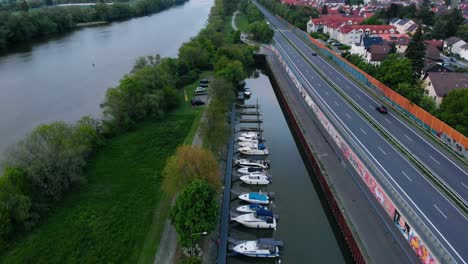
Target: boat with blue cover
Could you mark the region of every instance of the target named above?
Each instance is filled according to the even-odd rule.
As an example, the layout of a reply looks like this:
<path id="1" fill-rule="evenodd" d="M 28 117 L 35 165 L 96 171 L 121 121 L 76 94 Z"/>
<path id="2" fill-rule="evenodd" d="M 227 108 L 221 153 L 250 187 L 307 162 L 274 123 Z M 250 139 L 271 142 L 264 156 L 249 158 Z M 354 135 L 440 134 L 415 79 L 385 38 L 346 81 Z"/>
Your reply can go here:
<path id="1" fill-rule="evenodd" d="M 272 229 L 276 229 L 277 223 L 272 211 L 261 207 L 257 207 L 256 211 L 253 213 L 249 213 L 235 216 L 231 218 L 231 221 L 235 221 L 247 227 L 253 228 Z"/>
<path id="2" fill-rule="evenodd" d="M 265 143 L 259 143 L 249 146 L 244 146 L 238 149 L 239 152 L 246 155 L 267 155 L 270 153 L 264 144 Z"/>
<path id="3" fill-rule="evenodd" d="M 244 201 L 246 201 L 250 203 L 267 204 L 269 204 L 270 199 L 268 195 L 265 194 L 260 191 L 261 192 L 255 192 L 245 193 L 238 196 L 238 198 Z"/>
<path id="4" fill-rule="evenodd" d="M 250 204 L 238 207 L 237 208 L 236 210 L 240 212 L 247 213 L 251 213 L 256 212 L 257 208 L 261 208 L 268 209 L 268 208 L 259 204 L 257 204 L 253 203 L 255 204 Z"/>

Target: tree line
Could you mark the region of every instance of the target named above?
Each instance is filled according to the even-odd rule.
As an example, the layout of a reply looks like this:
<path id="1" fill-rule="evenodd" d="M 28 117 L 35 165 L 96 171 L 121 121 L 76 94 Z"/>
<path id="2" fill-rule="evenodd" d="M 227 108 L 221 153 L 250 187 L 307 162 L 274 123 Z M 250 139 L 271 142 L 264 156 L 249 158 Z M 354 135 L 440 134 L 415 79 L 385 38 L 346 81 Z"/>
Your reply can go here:
<path id="1" fill-rule="evenodd" d="M 85 23 L 99 21 L 113 21 L 148 15 L 152 13 L 160 11 L 176 4 L 184 2 L 186 0 L 136 0 L 131 2 L 118 2 L 111 5 L 107 5 L 102 1 L 93 6 L 46 7 L 35 9 L 30 9 L 26 2 L 24 8 L 17 12 L 0 11 L 0 50 L 22 44 L 27 44 L 36 39 L 43 39 L 53 35 L 62 34 L 77 28 L 78 23 Z"/>
<path id="2" fill-rule="evenodd" d="M 264 16 L 252 2 L 244 1 L 240 6 L 240 10 L 246 14 L 248 22 L 249 22 L 248 31 L 251 35 L 252 39 L 264 43 L 269 43 L 272 39 L 274 35 L 274 32 L 269 26 L 266 22 Z"/>
<path id="3" fill-rule="evenodd" d="M 210 144 L 209 149 L 219 151 L 225 143 L 227 136 L 227 121 L 226 116 L 229 104 L 233 100 L 236 85 L 247 76 L 254 63 L 252 55 L 255 48 L 235 43 L 234 32 L 224 32 L 225 13 L 237 8 L 237 4 L 229 8 L 222 5 L 222 0 L 217 0 L 217 4 L 212 9 L 208 25 L 198 35 L 182 45 L 179 50 L 178 58 L 162 58 L 158 56 L 150 56 L 138 58 L 132 71 L 121 79 L 118 86 L 107 89 L 104 101 L 101 106 L 103 113 L 103 120 L 98 120 L 86 117 L 75 123 L 56 122 L 39 126 L 8 150 L 4 164 L 4 172 L 0 179 L 0 242 L 2 246 L 18 236 L 27 232 L 46 218 L 51 209 L 70 192 L 86 182 L 84 171 L 93 154 L 110 138 L 133 129 L 140 122 L 164 117 L 169 112 L 181 105 L 182 87 L 197 81 L 202 70 L 214 70 L 217 80 L 212 83 L 212 102 L 210 106 L 204 137 L 217 139 Z"/>
<path id="4" fill-rule="evenodd" d="M 293 25 L 301 29 L 302 30 L 306 30 L 307 24 L 310 18 L 319 18 L 319 12 L 314 8 L 306 6 L 290 5 L 283 5 L 280 1 L 270 0 L 258 0 L 258 2 L 267 8 L 271 11 L 277 14 L 286 20 Z"/>

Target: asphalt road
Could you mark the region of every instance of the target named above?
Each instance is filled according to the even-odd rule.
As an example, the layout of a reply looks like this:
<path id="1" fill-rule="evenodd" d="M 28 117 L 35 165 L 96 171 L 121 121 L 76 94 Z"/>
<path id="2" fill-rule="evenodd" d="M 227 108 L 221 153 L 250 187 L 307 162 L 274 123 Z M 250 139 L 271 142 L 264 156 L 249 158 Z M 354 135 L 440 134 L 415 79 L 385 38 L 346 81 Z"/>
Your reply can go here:
<path id="1" fill-rule="evenodd" d="M 445 247 L 457 262 L 464 263 L 468 260 L 468 219 L 449 201 L 409 162 L 370 125 L 326 82 L 320 77 L 307 62 L 311 62 L 317 66 L 334 82 L 367 112 L 392 134 L 403 144 L 411 150 L 414 154 L 448 182 L 454 184 L 458 182 L 457 191 L 468 196 L 468 189 L 463 190 L 462 179 L 467 177 L 466 169 L 461 167 L 431 145 L 397 117 L 393 115 L 380 115 L 375 110 L 376 102 L 364 93 L 349 80 L 318 56 L 311 56 L 311 49 L 307 46 L 275 17 L 262 9 L 272 25 L 279 29 L 274 37 L 275 45 L 282 53 L 284 58 L 288 58 L 292 63 L 297 76 L 309 93 L 324 105 L 347 131 L 380 169 L 402 196 Z M 287 41 L 283 34 L 306 56 L 307 60 Z"/>

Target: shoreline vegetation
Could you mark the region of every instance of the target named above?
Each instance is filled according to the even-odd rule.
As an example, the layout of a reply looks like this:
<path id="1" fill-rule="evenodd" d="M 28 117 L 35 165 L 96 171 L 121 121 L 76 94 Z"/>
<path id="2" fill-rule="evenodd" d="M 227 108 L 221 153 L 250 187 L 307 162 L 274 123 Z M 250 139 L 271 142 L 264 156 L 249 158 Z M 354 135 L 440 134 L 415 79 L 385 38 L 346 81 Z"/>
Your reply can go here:
<path id="1" fill-rule="evenodd" d="M 127 2 L 119 2 L 109 5 L 100 0 L 96 2 L 96 5 L 88 6 L 45 6 L 32 9 L 25 0 L 21 2 L 19 11 L 10 12 L 0 10 L 0 51 L 19 46 L 32 43 L 36 40 L 45 40 L 53 36 L 57 36 L 85 26 L 95 26 L 116 21 L 120 21 L 132 18 L 150 15 L 165 10 L 170 7 L 182 4 L 189 0 L 134 0 Z"/>
<path id="2" fill-rule="evenodd" d="M 193 202 L 192 195 L 203 191 L 203 201 L 211 211 L 197 219 L 183 223 L 180 213 L 197 213 L 178 209 L 168 210 L 174 193 L 164 189 L 162 182 L 171 180 L 167 167 L 177 148 L 184 143 L 191 143 L 196 126 L 200 125 L 204 148 L 201 152 L 196 150 L 194 157 L 202 156 L 209 160 L 217 160 L 227 141 L 228 133 L 227 114 L 234 99 L 237 84 L 252 72 L 254 64 L 253 53 L 257 48 L 238 43 L 240 32 L 225 29 L 226 20 L 238 7 L 239 1 L 216 0 L 211 10 L 207 25 L 198 35 L 182 45 L 179 50 L 178 58 L 162 58 L 158 55 L 138 58 L 132 71 L 121 79 L 118 86 L 108 89 L 102 105 L 103 119 L 99 120 L 86 117 L 75 123 L 55 122 L 39 126 L 8 150 L 4 164 L 5 170 L 0 182 L 0 263 L 61 263 L 68 262 L 117 263 L 153 262 L 165 221 L 169 215 L 178 230 L 185 230 L 179 224 L 193 228 L 194 233 L 199 228 L 213 229 L 217 213 L 216 201 L 221 179 L 216 172 L 209 178 L 188 174 L 183 186 L 177 186 L 176 192 L 185 199 L 176 202 L 177 208 L 195 208 L 186 202 Z M 199 80 L 208 76 L 215 76 L 209 87 L 211 102 L 207 107 L 197 108 L 191 106 L 189 101 Z M 183 245 L 187 245 L 187 233 L 178 233 Z M 172 171 L 178 171 L 173 162 Z M 202 111 L 207 111 L 201 121 Z"/>

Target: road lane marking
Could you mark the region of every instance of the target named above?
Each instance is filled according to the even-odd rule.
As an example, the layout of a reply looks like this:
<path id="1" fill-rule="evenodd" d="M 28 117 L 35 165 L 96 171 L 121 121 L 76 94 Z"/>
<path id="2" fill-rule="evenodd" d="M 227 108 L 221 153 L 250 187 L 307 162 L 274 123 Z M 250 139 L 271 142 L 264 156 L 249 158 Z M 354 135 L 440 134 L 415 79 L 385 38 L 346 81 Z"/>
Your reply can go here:
<path id="1" fill-rule="evenodd" d="M 361 98 L 361 96 L 357 94 L 355 95 L 359 98 Z"/>
<path id="2" fill-rule="evenodd" d="M 328 95 L 330 94 L 326 91 L 324 92 Z"/>
<path id="3" fill-rule="evenodd" d="M 468 186 L 466 185 L 462 182 L 461 183 L 467 190 L 468 188 Z"/>
<path id="4" fill-rule="evenodd" d="M 430 155 L 428 156 L 433 160 L 439 165 L 440 165 L 439 161 L 435 159 L 435 158 Z"/>
<path id="5" fill-rule="evenodd" d="M 408 136 L 409 135 L 404 134 L 405 137 L 412 142 L 414 141 Z"/>
<path id="6" fill-rule="evenodd" d="M 346 116 L 350 119 L 352 119 L 350 115 L 347 113 L 346 112 Z"/>
<path id="7" fill-rule="evenodd" d="M 339 106 L 339 102 L 338 104 L 335 100 L 334 103 L 338 106 Z"/>
<path id="8" fill-rule="evenodd" d="M 375 107 L 369 104 L 370 109 L 371 108 L 373 108 Z"/>
<path id="9" fill-rule="evenodd" d="M 433 205 L 439 212 L 444 218 L 448 219 L 446 215 L 434 204 Z"/>
<path id="10" fill-rule="evenodd" d="M 408 180 L 412 182 L 412 179 L 403 171 L 401 171 L 406 177 Z"/>
<path id="11" fill-rule="evenodd" d="M 366 136 L 367 134 L 361 127 L 360 129 Z"/>
<path id="12" fill-rule="evenodd" d="M 384 118 L 387 122 L 391 124 L 391 121 L 386 118 Z"/>
<path id="13" fill-rule="evenodd" d="M 382 149 L 379 147 L 378 147 L 381 152 L 385 155 L 386 155 L 386 152 Z"/>

